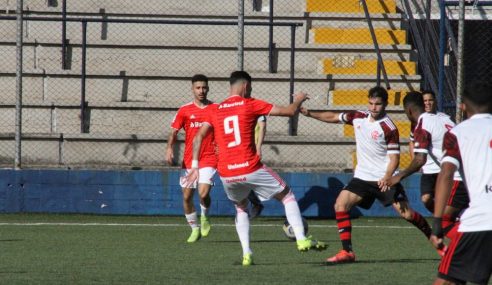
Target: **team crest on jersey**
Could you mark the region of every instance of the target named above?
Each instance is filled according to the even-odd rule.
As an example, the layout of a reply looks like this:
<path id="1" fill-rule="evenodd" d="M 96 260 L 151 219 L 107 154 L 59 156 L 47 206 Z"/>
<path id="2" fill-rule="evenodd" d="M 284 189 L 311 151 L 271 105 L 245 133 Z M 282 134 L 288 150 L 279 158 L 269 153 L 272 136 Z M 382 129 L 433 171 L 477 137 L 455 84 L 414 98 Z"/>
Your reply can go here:
<path id="1" fill-rule="evenodd" d="M 379 136 L 379 132 L 376 130 L 374 130 L 371 134 L 372 139 L 377 140 Z"/>

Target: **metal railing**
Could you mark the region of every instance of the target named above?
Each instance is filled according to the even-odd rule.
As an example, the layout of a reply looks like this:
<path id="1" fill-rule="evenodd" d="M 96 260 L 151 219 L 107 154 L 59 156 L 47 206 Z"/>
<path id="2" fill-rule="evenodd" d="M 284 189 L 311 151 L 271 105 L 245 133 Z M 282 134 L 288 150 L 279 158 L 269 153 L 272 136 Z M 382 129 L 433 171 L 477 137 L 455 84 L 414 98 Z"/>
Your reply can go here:
<path id="1" fill-rule="evenodd" d="M 381 86 L 381 72 L 382 72 L 386 87 L 386 89 L 390 90 L 390 86 L 388 78 L 382 57 L 378 42 L 375 33 L 374 29 L 367 5 L 366 0 L 361 0 L 360 3 L 362 4 L 365 16 L 367 21 L 371 36 L 377 56 L 377 86 Z"/>
<path id="2" fill-rule="evenodd" d="M 211 21 L 179 20 L 121 19 L 105 19 L 65 17 L 60 18 L 54 17 L 40 17 L 24 16 L 23 21 L 63 22 L 63 31 L 67 22 L 77 22 L 81 23 L 81 32 L 82 36 L 81 53 L 82 60 L 81 65 L 80 126 L 81 133 L 87 133 L 89 128 L 87 120 L 87 109 L 88 103 L 86 99 L 86 82 L 87 78 L 86 65 L 87 58 L 86 57 L 88 45 L 87 42 L 87 27 L 89 23 L 110 23 L 133 24 L 148 24 L 171 25 L 199 25 L 222 26 L 237 26 L 239 22 L 233 21 Z M 288 22 L 270 22 L 243 22 L 247 26 L 269 26 L 271 30 L 273 26 L 286 27 L 290 27 L 291 34 L 290 49 L 290 73 L 289 77 L 290 83 L 290 94 L 293 94 L 295 86 L 295 58 L 296 46 L 295 42 L 296 34 L 296 28 L 302 26 L 302 23 Z M 296 135 L 296 122 L 292 118 L 289 122 L 289 135 Z M 0 16 L 0 20 L 16 20 L 15 16 Z M 66 67 L 66 60 L 67 55 L 62 52 L 62 68 Z M 65 38 L 62 42 L 62 50 L 66 51 L 68 42 Z M 269 70 L 272 64 L 269 62 Z M 271 50 L 271 43 L 268 48 Z M 268 55 L 273 56 L 271 52 Z M 272 40 L 271 34 L 269 39 Z M 289 100 L 292 101 L 292 96 Z"/>

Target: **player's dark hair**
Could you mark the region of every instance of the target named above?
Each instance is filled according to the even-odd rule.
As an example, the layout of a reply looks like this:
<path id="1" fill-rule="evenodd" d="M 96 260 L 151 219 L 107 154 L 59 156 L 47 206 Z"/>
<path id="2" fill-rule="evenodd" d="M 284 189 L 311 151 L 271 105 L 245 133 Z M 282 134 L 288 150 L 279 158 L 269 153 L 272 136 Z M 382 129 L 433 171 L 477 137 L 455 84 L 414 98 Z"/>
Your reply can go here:
<path id="1" fill-rule="evenodd" d="M 429 94 L 434 98 L 432 99 L 436 100 L 436 96 L 435 92 L 429 89 L 430 90 L 424 90 L 421 92 L 423 96 L 425 94 Z"/>
<path id="2" fill-rule="evenodd" d="M 202 74 L 195 74 L 191 79 L 192 84 L 196 82 L 206 82 L 208 85 L 208 77 Z"/>
<path id="3" fill-rule="evenodd" d="M 232 85 L 241 80 L 245 80 L 250 83 L 251 83 L 252 79 L 250 75 L 247 72 L 243 71 L 235 71 L 231 73 L 229 81 L 230 83 L 230 85 Z"/>
<path id="4" fill-rule="evenodd" d="M 378 86 L 371 88 L 368 93 L 368 98 L 381 98 L 383 102 L 387 102 L 388 100 L 388 94 L 385 88 Z"/>
<path id="5" fill-rule="evenodd" d="M 477 107 L 482 106 L 488 106 L 489 112 L 492 112 L 492 84 L 487 81 L 475 81 L 466 86 L 464 91 L 463 98 L 465 98 L 473 104 L 477 106 Z"/>
<path id="6" fill-rule="evenodd" d="M 424 110 L 425 106 L 424 107 L 424 102 L 423 98 L 422 93 L 421 93 L 417 91 L 412 91 L 407 93 L 403 100 L 403 104 L 404 108 L 407 108 L 411 106 L 415 106 L 416 108 L 420 110 Z"/>

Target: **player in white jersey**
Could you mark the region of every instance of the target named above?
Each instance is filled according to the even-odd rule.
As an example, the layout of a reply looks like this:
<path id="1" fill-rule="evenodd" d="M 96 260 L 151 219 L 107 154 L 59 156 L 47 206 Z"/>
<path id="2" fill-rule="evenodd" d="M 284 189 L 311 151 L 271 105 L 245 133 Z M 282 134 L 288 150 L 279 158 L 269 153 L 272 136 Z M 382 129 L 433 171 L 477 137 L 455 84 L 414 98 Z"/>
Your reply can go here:
<path id="1" fill-rule="evenodd" d="M 441 221 L 456 170 L 460 171 L 468 190 L 470 201 L 469 207 L 465 209 L 461 217 L 457 235 L 452 241 L 447 252 L 441 261 L 438 271 L 438 276 L 434 284 L 464 284 L 468 282 L 479 284 L 488 284 L 492 273 L 492 116 L 492 84 L 477 82 L 466 88 L 463 98 L 463 110 L 469 118 L 449 131 L 444 138 L 443 150 L 444 154 L 441 164 L 441 171 L 438 177 L 436 190 L 433 235 L 431 237 L 431 241 L 436 248 L 442 247 L 443 241 L 443 232 L 441 227 Z"/>
<path id="2" fill-rule="evenodd" d="M 301 107 L 301 114 L 329 123 L 339 123 L 352 124 L 354 128 L 357 152 L 357 164 L 353 178 L 349 183 L 339 194 L 335 203 L 335 212 L 339 233 L 343 248 L 334 256 L 327 259 L 327 263 L 355 262 L 355 255 L 352 248 L 351 233 L 351 224 L 349 212 L 353 206 L 357 206 L 367 209 L 371 207 L 376 198 L 386 207 L 392 205 L 402 217 L 416 226 L 429 238 L 432 231 L 426 220 L 417 212 L 410 208 L 402 185 L 398 184 L 391 188 L 384 186 L 382 182 L 393 175 L 398 168 L 400 150 L 398 129 L 386 113 L 385 109 L 387 105 L 388 95 L 386 89 L 379 87 L 375 87 L 369 90 L 369 110 L 338 113 L 328 111 L 322 112 L 311 111 Z"/>
<path id="3" fill-rule="evenodd" d="M 408 118 L 415 127 L 413 131 L 414 149 L 414 156 L 409 166 L 384 182 L 389 186 L 397 184 L 404 178 L 422 169 L 423 173 L 421 180 L 421 195 L 423 203 L 429 210 L 433 212 L 434 204 L 434 188 L 437 175 L 440 171 L 440 162 L 443 154 L 442 151 L 443 139 L 446 132 L 456 125 L 448 116 L 425 112 L 425 106 L 424 99 L 421 93 L 416 91 L 412 91 L 407 94 L 403 100 L 403 104 L 405 112 Z M 443 219 L 443 226 L 446 230 L 446 234 L 450 233 L 449 237 L 451 238 L 457 230 L 452 230 L 457 217 L 461 211 L 468 206 L 469 201 L 465 186 L 458 172 L 456 172 L 454 178 L 455 182 L 453 183 L 452 194 L 448 202 Z M 443 255 L 445 250 L 440 250 L 438 254 Z"/>
<path id="4" fill-rule="evenodd" d="M 434 212 L 434 191 L 436 179 L 438 174 L 440 170 L 440 166 L 431 159 L 427 159 L 420 171 L 422 172 L 420 182 L 421 200 L 424 205 L 430 212 Z M 437 105 L 435 93 L 431 90 L 423 90 L 422 94 L 425 112 L 436 115 L 441 116 L 446 120 L 451 121 L 448 115 L 444 113 L 437 111 Z M 414 130 L 418 121 L 411 121 L 411 129 L 409 147 L 409 152 L 412 159 L 414 158 Z"/>

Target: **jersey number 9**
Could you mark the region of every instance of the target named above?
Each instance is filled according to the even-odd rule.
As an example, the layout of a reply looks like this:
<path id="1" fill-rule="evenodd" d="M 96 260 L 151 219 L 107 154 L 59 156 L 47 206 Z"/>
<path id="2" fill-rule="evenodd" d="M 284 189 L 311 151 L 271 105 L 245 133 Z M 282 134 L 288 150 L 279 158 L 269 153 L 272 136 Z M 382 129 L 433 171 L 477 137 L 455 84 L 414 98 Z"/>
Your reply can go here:
<path id="1" fill-rule="evenodd" d="M 235 115 L 234 116 L 230 116 L 225 118 L 224 121 L 224 130 L 225 134 L 234 134 L 234 141 L 228 143 L 228 147 L 233 147 L 238 146 L 241 142 L 240 132 L 239 127 L 239 122 L 238 117 L 239 116 Z"/>

